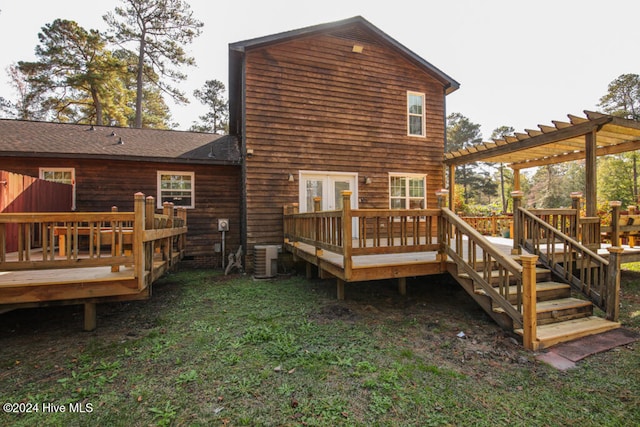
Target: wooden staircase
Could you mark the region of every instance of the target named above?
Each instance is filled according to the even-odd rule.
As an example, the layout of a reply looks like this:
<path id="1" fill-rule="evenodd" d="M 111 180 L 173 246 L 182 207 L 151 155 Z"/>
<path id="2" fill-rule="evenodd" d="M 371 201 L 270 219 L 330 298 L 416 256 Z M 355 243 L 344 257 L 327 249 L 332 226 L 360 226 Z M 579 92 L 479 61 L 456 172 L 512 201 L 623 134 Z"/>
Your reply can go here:
<path id="1" fill-rule="evenodd" d="M 550 270 L 537 265 L 535 270 L 536 284 L 536 316 L 537 324 L 536 328 L 537 348 L 542 349 L 563 342 L 571 341 L 585 336 L 597 334 L 620 327 L 620 323 L 607 320 L 594 315 L 594 305 L 588 300 L 573 297 L 570 284 L 554 281 Z M 460 273 L 455 263 L 450 266 L 450 273 L 493 319 L 504 328 L 512 331 L 521 336 L 524 334 L 523 328 L 514 325 L 513 319 L 506 312 L 504 308 L 496 304 L 486 291 L 478 286 L 469 273 Z M 522 300 L 518 295 L 518 288 L 515 284 L 515 278 L 510 277 L 508 289 L 506 291 L 507 299 L 512 305 L 515 310 L 522 311 L 517 302 Z M 500 286 L 500 273 L 497 269 L 490 272 L 490 283 L 496 288 Z M 515 261 L 519 261 L 519 256 L 512 256 Z M 479 267 L 482 262 L 478 261 Z"/>

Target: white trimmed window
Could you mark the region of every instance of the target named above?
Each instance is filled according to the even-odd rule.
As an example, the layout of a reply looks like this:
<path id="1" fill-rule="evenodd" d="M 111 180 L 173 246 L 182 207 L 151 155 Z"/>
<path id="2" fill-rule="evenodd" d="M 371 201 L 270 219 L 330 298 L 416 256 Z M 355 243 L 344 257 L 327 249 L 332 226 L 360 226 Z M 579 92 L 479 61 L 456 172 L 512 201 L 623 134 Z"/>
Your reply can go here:
<path id="1" fill-rule="evenodd" d="M 72 185 L 72 210 L 76 210 L 76 193 L 75 170 L 74 168 L 54 168 L 40 167 L 39 170 L 39 178 L 45 180 L 60 183 Z"/>
<path id="2" fill-rule="evenodd" d="M 158 190 L 157 207 L 162 208 L 164 202 L 170 202 L 177 206 L 188 208 L 195 208 L 195 172 L 167 171 L 157 171 L 157 186 Z"/>
<path id="3" fill-rule="evenodd" d="M 408 136 L 418 136 L 422 137 L 425 136 L 425 94 L 416 92 L 407 92 L 407 118 Z"/>
<path id="4" fill-rule="evenodd" d="M 390 209 L 422 209 L 426 208 L 426 175 L 391 173 L 389 178 Z"/>

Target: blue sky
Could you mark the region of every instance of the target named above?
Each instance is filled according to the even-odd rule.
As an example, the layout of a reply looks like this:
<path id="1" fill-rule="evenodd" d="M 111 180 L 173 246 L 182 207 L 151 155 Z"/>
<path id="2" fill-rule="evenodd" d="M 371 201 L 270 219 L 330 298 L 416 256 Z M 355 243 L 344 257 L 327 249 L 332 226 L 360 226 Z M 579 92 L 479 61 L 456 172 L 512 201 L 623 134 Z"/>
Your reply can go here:
<path id="1" fill-rule="evenodd" d="M 566 114 L 581 114 L 583 110 L 595 110 L 600 97 L 606 93 L 608 83 L 623 73 L 640 73 L 640 24 L 640 3 L 636 0 L 610 0 L 605 2 L 590 0 L 535 1 L 505 0 L 396 0 L 392 2 L 349 0 L 325 0 L 320 2 L 275 0 L 269 1 L 245 0 L 224 1 L 188 0 L 196 16 L 205 24 L 202 35 L 188 49 L 199 65 L 186 71 L 190 78 L 179 85 L 189 96 L 209 78 L 227 82 L 227 48 L 229 43 L 361 15 L 392 37 L 461 83 L 461 88 L 447 98 L 447 112 L 460 112 L 482 126 L 484 140 L 489 139 L 492 129 L 508 124 L 519 131 L 556 120 L 566 120 Z M 101 16 L 119 4 L 119 0 L 89 2 L 85 0 L 31 1 L 0 0 L 0 97 L 14 98 L 5 70 L 8 65 L 19 60 L 33 60 L 38 33 L 41 27 L 57 18 L 74 20 L 87 29 L 106 29 Z M 197 100 L 186 106 L 170 105 L 175 119 L 184 130 L 206 110 Z"/>

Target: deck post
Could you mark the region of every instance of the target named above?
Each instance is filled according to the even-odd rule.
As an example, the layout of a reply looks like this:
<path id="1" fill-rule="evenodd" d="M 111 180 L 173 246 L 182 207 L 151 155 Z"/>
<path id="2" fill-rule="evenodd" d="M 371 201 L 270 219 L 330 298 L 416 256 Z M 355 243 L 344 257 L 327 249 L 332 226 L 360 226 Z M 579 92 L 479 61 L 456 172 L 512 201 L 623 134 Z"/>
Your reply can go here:
<path id="1" fill-rule="evenodd" d="M 111 222 L 111 253 L 112 257 L 120 256 L 121 254 L 119 243 L 116 234 L 117 229 L 116 226 L 116 222 Z M 119 272 L 120 270 L 119 265 L 112 265 L 111 270 L 113 272 Z M 111 211 L 112 213 L 118 212 L 117 206 L 112 206 Z"/>
<path id="2" fill-rule="evenodd" d="M 155 200 L 152 196 L 148 196 L 145 200 L 145 223 L 144 230 L 150 230 L 154 228 L 154 224 Z M 145 243 L 145 270 L 150 270 L 153 265 L 153 258 L 155 242 L 153 241 Z"/>
<path id="3" fill-rule="evenodd" d="M 406 277 L 401 277 L 399 278 L 398 279 L 398 286 L 399 294 L 402 296 L 406 296 L 407 291 L 406 282 Z"/>
<path id="4" fill-rule="evenodd" d="M 610 201 L 611 213 L 611 246 L 616 247 L 620 246 L 620 215 L 621 201 Z"/>
<path id="5" fill-rule="evenodd" d="M 438 240 L 439 246 L 437 257 L 440 262 L 441 260 L 443 272 L 444 270 L 444 264 L 446 259 L 445 250 L 445 246 L 450 243 L 445 241 L 448 234 L 445 229 L 446 225 L 445 221 L 442 220 L 442 214 L 440 214 L 437 225 Z M 448 189 L 441 189 L 436 191 L 436 195 L 438 204 L 438 208 L 441 209 L 446 207 L 446 201 L 448 193 Z"/>
<path id="6" fill-rule="evenodd" d="M 187 227 L 187 209 L 184 207 L 177 207 L 177 215 L 181 220 L 182 227 Z M 186 247 L 186 234 L 181 234 L 178 239 L 178 249 L 180 252 L 180 257 L 182 260 Z"/>
<path id="7" fill-rule="evenodd" d="M 575 218 L 571 220 L 570 225 L 571 232 L 570 237 L 575 238 L 573 239 L 578 239 L 579 228 L 580 220 L 579 221 L 580 216 L 581 200 L 583 193 L 579 192 L 571 192 L 570 195 L 572 202 L 572 207 L 576 212 Z"/>
<path id="8" fill-rule="evenodd" d="M 341 279 L 337 278 L 337 299 L 340 300 L 344 300 L 345 298 L 345 281 Z"/>
<path id="9" fill-rule="evenodd" d="M 145 195 L 139 192 L 134 195 L 134 218 L 133 241 L 134 274 L 138 281 L 138 289 L 141 290 L 146 287 L 145 278 L 145 257 L 143 239 L 144 235 L 145 215 Z"/>
<path id="10" fill-rule="evenodd" d="M 343 241 L 343 263 L 345 280 L 349 280 L 351 278 L 352 268 L 352 246 L 353 242 L 352 221 L 351 200 L 352 191 L 342 191 L 343 204 L 342 219 Z"/>
<path id="11" fill-rule="evenodd" d="M 632 248 L 636 245 L 636 237 L 637 236 L 632 233 L 631 232 L 628 236 L 628 245 L 631 249 Z M 637 214 L 636 210 L 636 206 L 628 206 L 628 215 L 635 215 Z"/>
<path id="12" fill-rule="evenodd" d="M 513 247 L 511 252 L 513 255 L 517 255 L 521 254 L 520 243 L 521 240 L 524 239 L 524 231 L 523 224 L 521 224 L 521 218 L 519 210 L 522 204 L 522 200 L 524 193 L 521 191 L 515 191 L 511 193 L 513 201 L 513 212 L 514 232 L 512 236 L 513 240 Z"/>
<path id="13" fill-rule="evenodd" d="M 97 316 L 96 303 L 84 303 L 84 331 L 90 332 L 96 329 L 97 321 Z"/>
<path id="14" fill-rule="evenodd" d="M 322 231 L 322 219 L 318 216 L 314 216 L 314 239 L 318 242 L 323 240 Z M 314 207 L 314 212 L 319 212 L 322 210 L 321 205 L 321 197 L 313 197 Z M 315 247 L 315 257 L 319 257 L 323 256 L 323 252 L 321 248 Z"/>
<path id="15" fill-rule="evenodd" d="M 536 286 L 536 271 L 535 267 L 538 257 L 535 255 L 523 254 L 521 258 L 523 269 L 522 276 L 523 298 L 523 344 L 526 349 L 534 351 L 538 350 L 539 346 L 539 342 L 537 338 Z"/>
<path id="16" fill-rule="evenodd" d="M 308 280 L 312 279 L 313 276 L 312 271 L 312 264 L 308 262 L 306 262 L 306 277 Z"/>
<path id="17" fill-rule="evenodd" d="M 609 267 L 607 271 L 606 286 L 606 319 L 612 321 L 618 321 L 619 316 L 620 296 L 620 274 L 621 256 L 624 250 L 622 247 L 608 247 L 609 255 Z"/>

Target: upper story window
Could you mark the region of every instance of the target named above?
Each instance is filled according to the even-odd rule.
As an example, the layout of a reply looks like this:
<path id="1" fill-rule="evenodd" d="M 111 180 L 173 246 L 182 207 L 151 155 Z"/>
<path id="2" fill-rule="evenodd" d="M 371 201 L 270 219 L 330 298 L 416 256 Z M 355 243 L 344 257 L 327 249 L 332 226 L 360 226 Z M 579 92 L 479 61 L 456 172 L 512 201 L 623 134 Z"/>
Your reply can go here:
<path id="1" fill-rule="evenodd" d="M 426 175 L 416 174 L 402 174 L 392 173 L 390 176 L 389 186 L 390 194 L 390 209 L 424 209 L 426 206 Z"/>
<path id="2" fill-rule="evenodd" d="M 75 173 L 75 168 L 53 168 L 40 167 L 39 170 L 39 178 L 45 180 L 60 183 L 72 185 L 72 210 L 76 210 L 76 196 Z"/>
<path id="3" fill-rule="evenodd" d="M 425 96 L 423 93 L 411 92 L 407 92 L 407 116 L 408 136 L 425 136 Z"/>
<path id="4" fill-rule="evenodd" d="M 195 172 L 158 171 L 157 175 L 158 185 L 158 193 L 157 202 L 158 208 L 162 208 L 163 202 L 171 202 L 177 207 L 195 208 Z"/>

